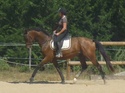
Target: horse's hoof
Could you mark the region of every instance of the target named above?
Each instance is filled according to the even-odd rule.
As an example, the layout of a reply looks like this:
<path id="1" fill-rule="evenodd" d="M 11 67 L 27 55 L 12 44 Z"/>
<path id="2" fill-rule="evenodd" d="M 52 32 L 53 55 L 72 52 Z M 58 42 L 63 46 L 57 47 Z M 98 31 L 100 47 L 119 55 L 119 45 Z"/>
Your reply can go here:
<path id="1" fill-rule="evenodd" d="M 103 80 L 104 84 L 106 84 L 106 80 L 104 78 Z"/>
<path id="2" fill-rule="evenodd" d="M 30 78 L 30 83 L 31 83 L 35 80 L 33 78 Z"/>
<path id="3" fill-rule="evenodd" d="M 73 83 L 76 83 L 77 81 L 77 79 L 75 77 L 73 80 Z"/>
<path id="4" fill-rule="evenodd" d="M 65 81 L 62 81 L 61 84 L 65 84 Z"/>

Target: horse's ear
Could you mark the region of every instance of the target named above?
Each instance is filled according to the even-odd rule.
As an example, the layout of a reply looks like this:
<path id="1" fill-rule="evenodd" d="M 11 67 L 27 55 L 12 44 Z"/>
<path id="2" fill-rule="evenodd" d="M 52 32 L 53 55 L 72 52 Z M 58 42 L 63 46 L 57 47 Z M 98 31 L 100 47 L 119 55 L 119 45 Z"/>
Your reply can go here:
<path id="1" fill-rule="evenodd" d="M 28 28 L 24 30 L 24 35 L 28 33 L 29 29 Z"/>

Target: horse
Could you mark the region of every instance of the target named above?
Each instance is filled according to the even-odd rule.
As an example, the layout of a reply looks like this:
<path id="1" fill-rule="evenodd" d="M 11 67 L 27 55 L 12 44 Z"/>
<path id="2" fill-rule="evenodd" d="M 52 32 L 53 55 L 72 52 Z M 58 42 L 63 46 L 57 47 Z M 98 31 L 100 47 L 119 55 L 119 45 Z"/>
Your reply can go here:
<path id="1" fill-rule="evenodd" d="M 41 51 L 44 57 L 43 59 L 34 70 L 30 79 L 30 82 L 33 82 L 35 76 L 38 70 L 46 64 L 50 62 L 53 63 L 56 69 L 59 74 L 61 79 L 61 83 L 65 83 L 65 80 L 61 70 L 60 69 L 58 65 L 57 59 L 58 60 L 65 60 L 74 58 L 76 56 L 80 59 L 81 67 L 82 68 L 80 72 L 75 78 L 78 78 L 87 68 L 86 60 L 90 60 L 93 64 L 95 66 L 96 66 L 99 71 L 102 78 L 105 83 L 105 75 L 104 71 L 103 71 L 101 66 L 98 62 L 96 58 L 96 50 L 98 50 L 102 55 L 109 69 L 113 72 L 114 70 L 110 61 L 110 59 L 106 53 L 102 44 L 98 41 L 83 37 L 72 37 L 71 40 L 71 47 L 67 50 L 62 50 L 62 52 L 63 56 L 59 58 L 58 59 L 55 55 L 55 51 L 54 50 L 50 48 L 50 41 L 52 40 L 52 36 L 48 34 L 46 30 L 33 28 L 31 29 L 26 29 L 24 35 L 24 37 L 26 45 L 27 48 L 31 48 L 34 41 L 38 42 L 39 46 L 41 47 Z"/>

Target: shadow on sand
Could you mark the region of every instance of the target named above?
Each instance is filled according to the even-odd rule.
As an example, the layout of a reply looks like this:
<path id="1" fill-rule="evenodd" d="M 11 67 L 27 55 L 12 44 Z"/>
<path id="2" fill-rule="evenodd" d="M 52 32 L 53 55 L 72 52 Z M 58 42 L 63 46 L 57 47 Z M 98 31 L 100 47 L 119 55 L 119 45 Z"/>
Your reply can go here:
<path id="1" fill-rule="evenodd" d="M 7 82 L 9 83 L 18 84 L 22 83 L 29 84 L 62 84 L 60 81 L 36 81 L 32 82 L 26 81 L 14 81 L 12 82 Z M 74 84 L 71 82 L 66 82 L 64 84 Z"/>

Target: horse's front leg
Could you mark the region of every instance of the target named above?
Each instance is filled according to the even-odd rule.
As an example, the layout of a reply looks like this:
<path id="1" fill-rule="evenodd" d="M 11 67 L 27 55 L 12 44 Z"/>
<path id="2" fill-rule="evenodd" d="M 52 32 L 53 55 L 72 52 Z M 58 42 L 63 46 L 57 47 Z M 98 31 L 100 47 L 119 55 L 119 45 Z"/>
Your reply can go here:
<path id="1" fill-rule="evenodd" d="M 50 58 L 49 57 L 45 57 L 41 62 L 35 69 L 32 74 L 31 79 L 30 77 L 30 82 L 33 82 L 35 76 L 37 72 L 40 68 L 44 66 L 44 64 L 48 63 L 50 60 L 49 61 Z"/>
<path id="2" fill-rule="evenodd" d="M 60 69 L 58 63 L 56 59 L 54 59 L 53 62 L 54 65 L 59 74 L 62 81 L 61 82 L 63 85 L 65 82 L 64 77 L 61 70 Z"/>
<path id="3" fill-rule="evenodd" d="M 40 68 L 42 66 L 38 65 L 33 72 L 31 78 L 30 79 L 30 83 L 32 83 L 37 72 Z"/>

